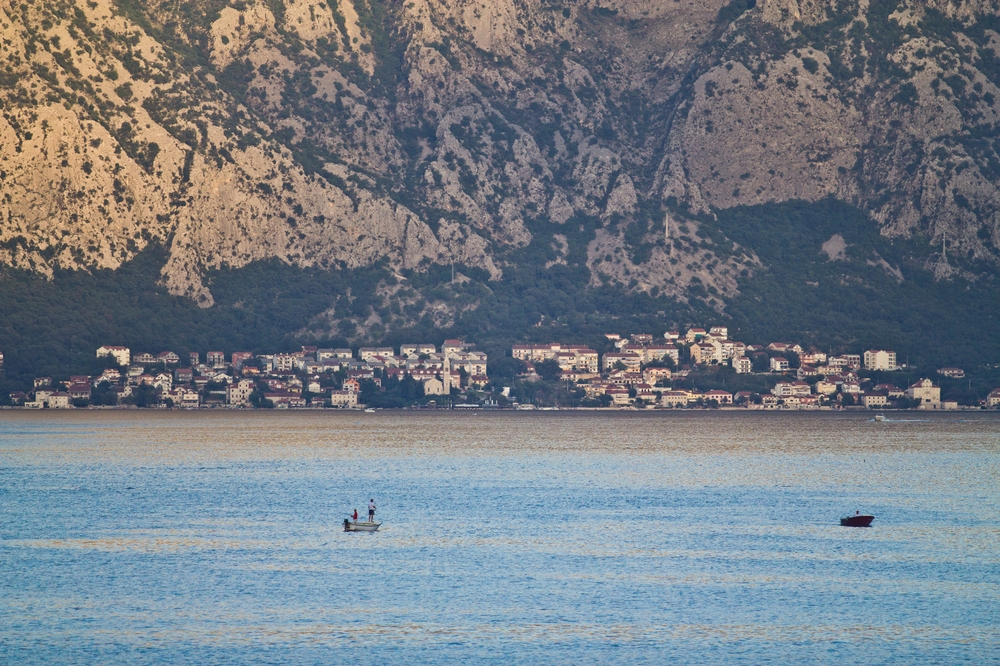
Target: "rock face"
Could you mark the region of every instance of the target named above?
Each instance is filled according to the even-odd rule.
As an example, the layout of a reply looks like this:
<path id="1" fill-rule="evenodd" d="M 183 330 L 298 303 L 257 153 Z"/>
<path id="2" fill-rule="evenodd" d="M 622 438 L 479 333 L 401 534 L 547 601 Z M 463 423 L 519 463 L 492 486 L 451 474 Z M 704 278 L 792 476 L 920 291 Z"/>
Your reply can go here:
<path id="1" fill-rule="evenodd" d="M 45 273 L 57 268 L 117 267 L 154 241 L 170 249 L 162 277 L 170 290 L 210 307 L 214 299 L 202 280 L 207 269 L 275 257 L 298 266 L 358 267 L 386 259 L 396 271 L 459 262 L 500 277 L 508 250 L 539 240 L 560 249 L 557 262 L 586 264 L 593 281 L 688 298 L 694 292 L 717 306 L 736 289 L 735 275 L 758 265 L 750 253 L 716 255 L 692 214 L 738 205 L 835 196 L 868 210 L 889 235 L 923 234 L 931 244 L 948 235 L 952 258 L 996 265 L 998 232 L 1000 33 L 997 2 L 789 0 L 674 2 L 623 0 L 551 3 L 538 0 L 278 0 L 222 1 L 41 0 L 31 5 L 0 0 L 0 214 L 0 262 Z M 567 238 L 585 234 L 586 258 L 571 251 Z M 679 222 L 664 226 L 671 210 Z"/>
<path id="2" fill-rule="evenodd" d="M 797 198 L 811 200 L 832 195 L 867 209 L 889 235 L 923 234 L 939 247 L 945 234 L 959 257 L 997 262 L 999 152 L 997 98 L 1000 93 L 1000 25 L 997 2 L 918 2 L 914 1 L 842 2 L 767 0 L 738 18 L 715 45 L 703 71 L 679 105 L 657 178 L 663 194 L 676 196 L 697 207 L 725 207 Z"/>

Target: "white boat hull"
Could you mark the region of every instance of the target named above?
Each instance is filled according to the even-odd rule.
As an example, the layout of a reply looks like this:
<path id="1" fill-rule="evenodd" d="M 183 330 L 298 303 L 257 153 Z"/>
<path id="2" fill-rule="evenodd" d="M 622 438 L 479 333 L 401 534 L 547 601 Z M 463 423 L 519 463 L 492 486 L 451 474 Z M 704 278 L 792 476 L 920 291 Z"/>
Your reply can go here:
<path id="1" fill-rule="evenodd" d="M 345 531 L 362 531 L 369 532 L 376 531 L 382 523 L 374 522 L 349 522 L 345 524 Z"/>

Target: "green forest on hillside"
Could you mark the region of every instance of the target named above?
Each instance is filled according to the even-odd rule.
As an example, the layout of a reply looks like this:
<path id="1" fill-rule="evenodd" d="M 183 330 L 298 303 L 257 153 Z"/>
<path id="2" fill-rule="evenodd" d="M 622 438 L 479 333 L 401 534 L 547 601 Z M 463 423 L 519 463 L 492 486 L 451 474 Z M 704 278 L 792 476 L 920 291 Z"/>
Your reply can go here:
<path id="1" fill-rule="evenodd" d="M 740 294 L 727 304 L 732 326 L 748 341 L 791 340 L 818 345 L 823 350 L 882 348 L 896 349 L 900 360 L 920 367 L 959 366 L 967 369 L 1000 363 L 1000 288 L 994 275 L 984 272 L 976 282 L 958 279 L 936 281 L 924 265 L 931 251 L 927 238 L 918 235 L 909 239 L 890 239 L 879 234 L 877 226 L 863 212 L 834 199 L 811 203 L 796 201 L 762 206 L 734 208 L 717 213 L 717 229 L 735 242 L 753 249 L 767 268 L 740 281 Z M 847 244 L 844 260 L 831 260 L 820 248 L 835 234 L 840 234 Z"/>
<path id="2" fill-rule="evenodd" d="M 661 334 L 669 328 L 720 323 L 729 325 L 733 336 L 751 344 L 783 340 L 815 345 L 824 350 L 857 352 L 870 347 L 891 348 L 920 373 L 946 364 L 965 368 L 970 375 L 990 382 L 1000 361 L 1000 289 L 991 275 L 974 282 L 959 280 L 936 281 L 922 266 L 929 252 L 925 239 L 887 239 L 878 234 L 876 225 L 857 209 L 833 200 L 733 208 L 699 220 L 702 235 L 716 235 L 716 247 L 734 247 L 726 238 L 754 252 L 766 266 L 740 280 L 740 294 L 728 302 L 725 314 L 616 286 L 589 287 L 589 271 L 579 264 L 544 267 L 551 249 L 546 234 L 508 256 L 502 279 L 491 282 L 480 268 L 457 266 L 470 281 L 452 285 L 450 267 L 433 266 L 425 273 L 407 272 L 408 285 L 427 298 L 478 300 L 478 307 L 463 312 L 447 330 L 438 329 L 427 316 L 407 328 L 383 329 L 377 339 L 356 337 L 354 325 L 376 311 L 388 321 L 393 307 L 375 294 L 380 282 L 396 280 L 383 266 L 354 271 L 301 269 L 273 260 L 212 272 L 207 279 L 217 304 L 202 310 L 190 300 L 169 295 L 158 282 L 166 253 L 154 246 L 117 271 L 58 272 L 52 280 L 9 268 L 0 272 L 0 349 L 7 357 L 2 390 L 26 389 L 34 376 L 64 377 L 76 372 L 99 372 L 94 350 L 102 344 L 124 344 L 137 351 L 225 351 L 248 350 L 260 353 L 295 349 L 303 343 L 337 346 L 367 343 L 440 342 L 447 337 L 466 338 L 491 355 L 491 372 L 510 373 L 503 360 L 513 343 L 558 341 L 585 343 L 606 350 L 605 332 Z M 298 336 L 313 318 L 332 307 L 342 326 L 335 337 Z M 835 233 L 847 242 L 844 260 L 830 261 L 820 248 Z M 589 238 L 582 236 L 577 244 L 584 249 Z M 880 258 L 903 278 L 879 264 Z"/>

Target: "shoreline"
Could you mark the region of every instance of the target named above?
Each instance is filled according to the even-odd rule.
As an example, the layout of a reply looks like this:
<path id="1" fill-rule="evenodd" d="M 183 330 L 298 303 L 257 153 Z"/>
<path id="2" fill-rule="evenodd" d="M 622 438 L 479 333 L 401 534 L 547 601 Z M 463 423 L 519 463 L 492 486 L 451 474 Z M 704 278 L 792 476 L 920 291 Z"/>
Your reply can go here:
<path id="1" fill-rule="evenodd" d="M 456 408 L 441 407 L 433 408 L 422 407 L 408 408 L 370 408 L 377 412 L 397 413 L 430 412 L 548 413 L 552 412 L 621 413 L 825 413 L 852 414 L 864 413 L 875 414 L 938 414 L 999 411 L 981 407 L 961 406 L 955 409 L 874 409 L 861 406 L 836 409 L 831 407 L 757 408 L 738 407 L 698 408 L 645 408 L 627 407 L 615 408 L 593 407 L 535 407 L 527 408 L 484 406 L 468 406 Z M 360 414 L 369 413 L 366 408 L 297 407 L 293 408 L 259 408 L 236 406 L 200 406 L 196 408 L 115 406 L 98 406 L 55 408 L 43 408 L 8 405 L 0 407 L 0 411 L 37 412 L 99 412 L 110 411 L 133 412 L 173 412 L 196 413 L 200 412 L 291 413 L 349 413 Z"/>

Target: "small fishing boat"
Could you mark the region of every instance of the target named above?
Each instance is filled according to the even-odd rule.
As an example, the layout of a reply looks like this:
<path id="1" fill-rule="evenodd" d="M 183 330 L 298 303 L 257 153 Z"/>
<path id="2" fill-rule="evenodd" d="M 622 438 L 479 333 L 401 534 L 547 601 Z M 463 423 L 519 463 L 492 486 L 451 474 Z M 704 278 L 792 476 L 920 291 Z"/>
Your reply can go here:
<path id="1" fill-rule="evenodd" d="M 345 532 L 358 531 L 371 532 L 375 531 L 380 527 L 381 523 L 375 522 L 352 522 L 348 519 L 344 519 L 343 524 Z"/>
<path id="2" fill-rule="evenodd" d="M 376 410 L 372 408 L 367 408 L 363 411 L 366 413 L 375 413 Z"/>
<path id="3" fill-rule="evenodd" d="M 845 517 L 840 520 L 841 526 L 860 527 L 869 527 L 874 519 L 875 517 L 871 515 L 862 515 L 859 513 L 854 514 L 856 515 Z"/>
<path id="4" fill-rule="evenodd" d="M 877 422 L 885 422 L 888 420 L 884 414 L 875 414 L 874 417 L 874 421 Z"/>

